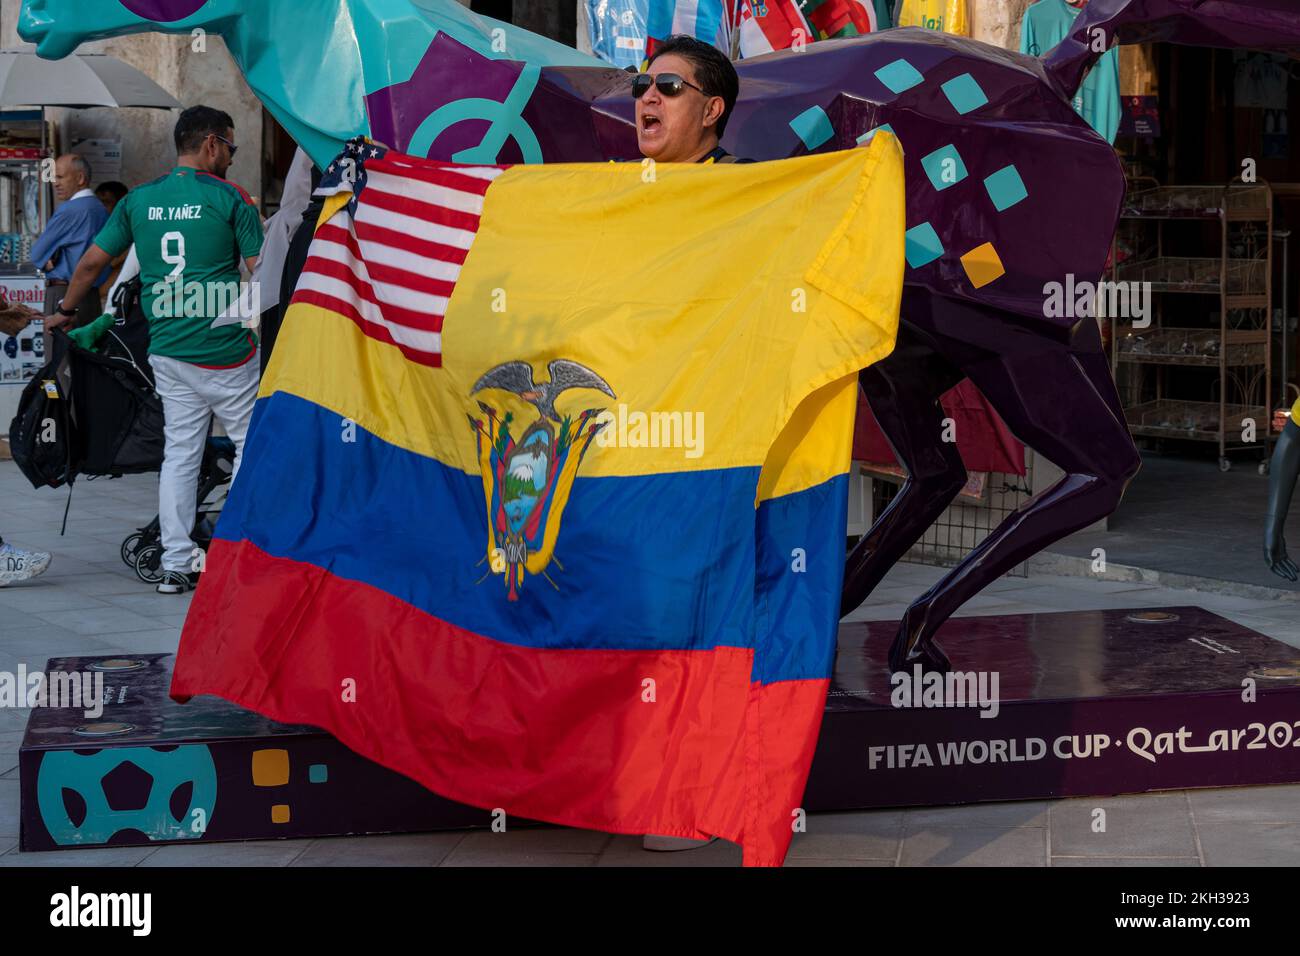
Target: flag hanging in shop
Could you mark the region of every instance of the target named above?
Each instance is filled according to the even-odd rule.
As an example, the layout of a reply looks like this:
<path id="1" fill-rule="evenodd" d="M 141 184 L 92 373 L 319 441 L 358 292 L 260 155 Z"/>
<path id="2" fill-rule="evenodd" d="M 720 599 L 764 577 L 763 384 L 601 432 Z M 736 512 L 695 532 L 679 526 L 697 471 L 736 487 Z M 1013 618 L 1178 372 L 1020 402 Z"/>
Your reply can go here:
<path id="1" fill-rule="evenodd" d="M 648 39 L 646 55 L 653 54 L 656 43 L 661 43 L 672 35 L 687 35 L 708 43 L 730 56 L 735 0 L 648 0 L 646 27 Z"/>
<path id="2" fill-rule="evenodd" d="M 893 351 L 904 263 L 903 166 L 897 142 L 886 132 L 862 148 L 752 165 L 597 164 L 469 166 L 419 159 L 358 142 L 325 173 L 327 201 L 261 390 L 239 474 L 222 514 L 181 640 L 171 695 L 215 694 L 281 722 L 322 726 L 353 750 L 451 799 L 525 818 L 622 833 L 721 837 L 741 844 L 747 865 L 779 865 L 790 843 L 829 688 L 838 624 L 857 371 Z"/>
<path id="3" fill-rule="evenodd" d="M 819 40 L 864 35 L 891 26 L 888 0 L 766 0 L 738 0 L 739 53 L 742 58 L 768 53 Z"/>

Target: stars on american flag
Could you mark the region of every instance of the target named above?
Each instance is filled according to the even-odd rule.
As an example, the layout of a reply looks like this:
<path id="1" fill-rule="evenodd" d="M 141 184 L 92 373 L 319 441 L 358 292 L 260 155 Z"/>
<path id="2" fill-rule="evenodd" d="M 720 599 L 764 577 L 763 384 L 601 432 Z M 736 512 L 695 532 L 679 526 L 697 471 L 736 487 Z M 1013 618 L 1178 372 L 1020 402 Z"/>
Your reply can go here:
<path id="1" fill-rule="evenodd" d="M 346 142 L 344 149 L 325 170 L 315 195 L 319 197 L 331 196 L 343 191 L 352 192 L 349 210 L 355 215 L 357 198 L 364 189 L 366 184 L 365 160 L 370 159 L 381 159 L 389 152 L 386 148 L 360 136 Z"/>

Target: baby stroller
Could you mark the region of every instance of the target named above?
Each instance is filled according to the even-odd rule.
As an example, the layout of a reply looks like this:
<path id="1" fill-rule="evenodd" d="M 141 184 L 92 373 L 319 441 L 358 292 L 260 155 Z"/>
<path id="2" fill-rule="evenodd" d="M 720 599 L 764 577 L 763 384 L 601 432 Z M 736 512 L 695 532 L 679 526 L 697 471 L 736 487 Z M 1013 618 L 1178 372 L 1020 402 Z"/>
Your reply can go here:
<path id="1" fill-rule="evenodd" d="M 209 436 L 206 443 L 198 480 L 198 499 L 195 526 L 191 536 L 196 545 L 206 551 L 211 541 L 216 522 L 224 502 L 233 471 L 236 451 L 234 443 L 228 438 Z M 120 551 L 122 560 L 143 582 L 155 584 L 162 580 L 162 549 L 159 519 L 156 515 L 149 524 L 135 531 L 123 540 Z"/>

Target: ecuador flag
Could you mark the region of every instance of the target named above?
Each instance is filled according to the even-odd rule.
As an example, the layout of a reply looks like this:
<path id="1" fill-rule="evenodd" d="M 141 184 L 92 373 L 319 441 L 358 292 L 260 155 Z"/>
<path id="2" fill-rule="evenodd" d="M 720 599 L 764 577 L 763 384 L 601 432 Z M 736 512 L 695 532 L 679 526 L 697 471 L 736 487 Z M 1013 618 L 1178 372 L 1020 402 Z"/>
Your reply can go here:
<path id="1" fill-rule="evenodd" d="M 171 695 L 215 694 L 279 721 L 323 727 L 352 749 L 454 800 L 542 821 L 623 833 L 721 837 L 742 844 L 746 864 L 775 865 L 785 859 L 817 736 L 834 657 L 845 541 L 847 482 L 859 369 L 888 355 L 895 344 L 904 260 L 904 178 L 898 143 L 885 133 L 863 148 L 760 164 L 461 166 L 379 151 L 339 185 L 325 208 L 259 397 L 241 468 L 219 524 L 182 637 Z"/>

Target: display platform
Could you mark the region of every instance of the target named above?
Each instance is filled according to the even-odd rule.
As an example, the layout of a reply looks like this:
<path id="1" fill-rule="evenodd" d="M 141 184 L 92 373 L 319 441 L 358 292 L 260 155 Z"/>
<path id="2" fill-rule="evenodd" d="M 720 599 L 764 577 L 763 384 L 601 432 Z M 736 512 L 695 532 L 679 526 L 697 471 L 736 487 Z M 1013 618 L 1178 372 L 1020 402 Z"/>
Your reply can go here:
<path id="1" fill-rule="evenodd" d="M 955 804 L 987 801 L 1109 795 L 1186 788 L 1252 785 L 1300 781 L 1300 651 L 1198 607 L 1180 606 L 1135 610 L 1110 610 L 971 617 L 949 620 L 938 635 L 955 673 L 972 674 L 990 690 L 997 675 L 997 716 L 981 717 L 993 707 L 931 706 L 894 706 L 890 697 L 897 689 L 900 704 L 912 704 L 892 682 L 885 659 L 898 622 L 842 624 L 835 673 L 805 799 L 808 810 Z"/>
<path id="2" fill-rule="evenodd" d="M 1060 797 L 1300 781 L 1300 651 L 1194 606 L 950 619 L 939 634 L 955 672 L 940 685 L 922 674 L 918 694 L 908 699 L 904 681 L 893 686 L 885 659 L 897 622 L 846 623 L 840 630 L 838 661 L 805 799 L 807 811 Z M 46 672 L 103 669 L 106 706 L 95 721 L 74 709 L 33 709 L 20 754 L 22 851 L 94 846 L 421 831 L 488 826 L 491 814 L 442 799 L 412 781 L 356 755 L 319 729 L 278 724 L 215 698 L 199 697 L 182 707 L 167 697 L 173 655 L 140 655 L 130 658 L 54 658 Z"/>

